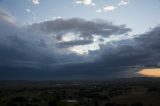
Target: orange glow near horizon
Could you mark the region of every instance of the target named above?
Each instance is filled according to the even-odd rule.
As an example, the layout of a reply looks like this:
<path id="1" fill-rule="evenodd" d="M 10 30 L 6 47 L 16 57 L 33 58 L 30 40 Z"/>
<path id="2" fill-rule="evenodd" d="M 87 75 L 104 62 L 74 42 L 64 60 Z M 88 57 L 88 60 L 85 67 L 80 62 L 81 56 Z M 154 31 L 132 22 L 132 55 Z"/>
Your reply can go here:
<path id="1" fill-rule="evenodd" d="M 160 77 L 160 68 L 151 68 L 149 69 L 144 69 L 138 72 L 139 74 L 150 77 Z"/>

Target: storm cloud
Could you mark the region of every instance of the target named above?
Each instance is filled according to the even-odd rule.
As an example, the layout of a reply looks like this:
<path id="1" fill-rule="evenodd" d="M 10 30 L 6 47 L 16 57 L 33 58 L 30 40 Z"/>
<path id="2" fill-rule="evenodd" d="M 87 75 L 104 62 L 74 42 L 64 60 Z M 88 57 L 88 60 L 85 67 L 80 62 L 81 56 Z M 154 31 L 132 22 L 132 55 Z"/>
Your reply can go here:
<path id="1" fill-rule="evenodd" d="M 72 18 L 70 19 L 57 19 L 52 21 L 48 21 L 40 23 L 35 24 L 34 23 L 32 27 L 40 30 L 45 32 L 55 34 L 55 36 L 62 36 L 67 33 L 74 33 L 75 35 L 86 39 L 87 38 L 93 38 L 94 35 L 98 35 L 103 37 L 107 37 L 111 35 L 116 35 L 125 34 L 131 31 L 131 29 L 126 27 L 125 25 L 115 25 L 110 22 L 103 20 L 98 19 L 96 20 L 90 21 L 79 18 Z"/>
<path id="2" fill-rule="evenodd" d="M 45 33 L 39 33 L 35 30 L 32 30 L 30 26 L 18 26 L 16 22 L 13 22 L 14 17 L 10 15 L 10 14 L 3 10 L 1 10 L 0 13 L 0 57 L 0 61 L 1 59 L 0 65 L 12 65 L 16 63 L 21 64 L 29 63 L 30 61 L 31 65 L 33 63 L 41 64 L 56 63 L 70 61 L 77 61 L 78 57 L 81 61 L 82 58 L 74 53 L 69 51 L 70 50 L 58 49 L 56 46 L 56 40 L 48 35 L 47 37 Z M 74 58 L 70 59 L 70 55 L 72 55 L 71 57 L 76 57 Z M 65 50 L 65 54 L 64 52 Z"/>
<path id="3" fill-rule="evenodd" d="M 1 10 L 0 13 L 0 75 L 0 79 L 52 79 L 83 79 L 81 80 L 100 79 L 114 78 L 125 77 L 131 77 L 136 76 L 136 72 L 138 71 L 137 65 L 138 67 L 153 66 L 159 66 L 160 62 L 160 43 L 160 27 L 158 26 L 143 34 L 136 35 L 131 39 L 120 40 L 115 42 L 99 44 L 99 48 L 95 50 L 91 50 L 86 54 L 80 55 L 75 53 L 68 48 L 81 45 L 82 46 L 94 43 L 93 37 L 97 35 L 105 39 L 112 35 L 119 36 L 117 35 L 126 34 L 132 30 L 124 25 L 113 25 L 112 23 L 101 20 L 88 21 L 83 19 L 76 18 L 68 19 L 57 19 L 52 21 L 48 21 L 26 26 L 17 26 L 13 16 L 6 12 Z M 61 37 L 63 38 L 68 33 L 73 33 L 73 36 L 78 36 L 78 39 L 72 39 L 68 41 L 63 41 Z M 57 39 L 58 36 L 60 39 Z"/>
<path id="4" fill-rule="evenodd" d="M 73 41 L 60 42 L 56 44 L 57 47 L 62 48 L 67 48 L 80 45 L 85 45 L 93 43 L 93 41 L 91 40 L 71 40 Z"/>
<path id="5" fill-rule="evenodd" d="M 158 26 L 145 33 L 140 35 L 136 35 L 136 37 L 132 39 L 128 40 L 124 40 L 113 43 L 115 44 L 109 45 L 100 45 L 99 55 L 100 57 L 101 58 L 97 59 L 103 63 L 113 66 L 133 66 L 131 67 L 138 66 L 152 66 L 156 67 L 158 66 L 160 61 L 159 60 L 160 56 L 159 54 L 160 46 L 159 41 L 160 43 L 160 27 Z"/>

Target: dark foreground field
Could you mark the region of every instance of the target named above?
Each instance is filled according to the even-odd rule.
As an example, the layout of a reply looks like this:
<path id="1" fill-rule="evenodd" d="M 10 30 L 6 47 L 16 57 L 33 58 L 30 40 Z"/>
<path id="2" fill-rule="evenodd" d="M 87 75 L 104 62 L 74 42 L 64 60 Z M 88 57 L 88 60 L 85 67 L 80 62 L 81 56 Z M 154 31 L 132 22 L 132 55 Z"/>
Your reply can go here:
<path id="1" fill-rule="evenodd" d="M 150 78 L 132 78 L 128 79 L 122 79 L 103 81 L 0 81 L 0 106 L 160 106 L 160 79 Z"/>

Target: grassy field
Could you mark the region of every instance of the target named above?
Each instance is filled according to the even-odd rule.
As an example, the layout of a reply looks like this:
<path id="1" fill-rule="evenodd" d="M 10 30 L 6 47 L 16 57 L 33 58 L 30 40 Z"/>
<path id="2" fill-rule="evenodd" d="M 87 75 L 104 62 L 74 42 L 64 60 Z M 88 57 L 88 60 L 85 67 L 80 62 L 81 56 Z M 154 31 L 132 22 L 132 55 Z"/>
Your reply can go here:
<path id="1" fill-rule="evenodd" d="M 160 79 L 148 78 L 132 78 L 128 79 L 121 79 L 106 81 L 0 81 L 0 106 L 160 106 Z"/>

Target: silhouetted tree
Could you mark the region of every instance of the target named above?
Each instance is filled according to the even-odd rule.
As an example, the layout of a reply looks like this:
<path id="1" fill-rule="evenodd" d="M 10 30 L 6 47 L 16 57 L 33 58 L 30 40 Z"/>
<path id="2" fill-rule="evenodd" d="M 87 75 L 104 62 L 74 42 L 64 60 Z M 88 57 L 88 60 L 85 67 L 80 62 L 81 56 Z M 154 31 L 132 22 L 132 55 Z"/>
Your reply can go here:
<path id="1" fill-rule="evenodd" d="M 143 104 L 138 102 L 136 103 L 132 103 L 132 105 L 130 106 L 143 106 Z"/>
<path id="2" fill-rule="evenodd" d="M 51 99 L 48 103 L 48 106 L 57 106 L 58 101 L 52 100 Z"/>
<path id="3" fill-rule="evenodd" d="M 29 106 L 29 104 L 26 98 L 24 97 L 18 97 L 11 99 L 7 104 L 7 106 Z"/>

